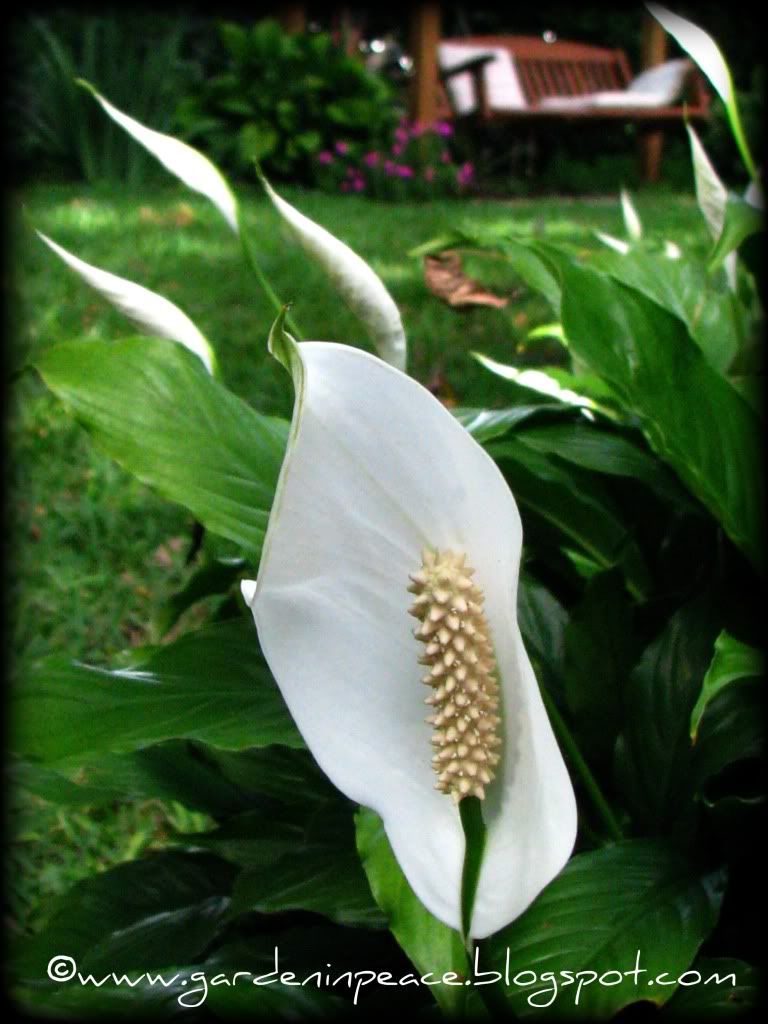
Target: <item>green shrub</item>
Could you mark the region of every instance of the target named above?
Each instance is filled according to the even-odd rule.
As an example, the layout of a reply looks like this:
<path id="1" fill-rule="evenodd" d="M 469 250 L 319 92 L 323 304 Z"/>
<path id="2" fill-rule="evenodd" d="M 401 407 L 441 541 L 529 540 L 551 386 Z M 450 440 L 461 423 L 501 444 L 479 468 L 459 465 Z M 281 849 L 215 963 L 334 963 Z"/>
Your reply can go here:
<path id="1" fill-rule="evenodd" d="M 128 109 L 134 117 L 167 131 L 172 127 L 175 108 L 191 77 L 191 63 L 183 58 L 183 46 L 191 28 L 188 19 L 167 15 L 127 14 L 86 15 L 61 10 L 47 18 L 21 19 L 13 26 L 9 106 L 13 121 L 11 160 L 15 176 L 23 179 L 42 176 L 75 180 L 117 182 L 134 187 L 163 173 L 154 159 L 130 141 L 123 132 L 98 111 L 92 99 L 75 83 L 78 76 L 92 82 L 119 107 Z"/>
<path id="2" fill-rule="evenodd" d="M 247 29 L 232 23 L 220 24 L 220 36 L 226 53 L 222 70 L 205 80 L 179 104 L 178 117 L 187 138 L 206 151 L 223 168 L 236 175 L 251 175 L 254 160 L 259 160 L 267 173 L 280 178 L 312 182 L 312 160 L 319 151 L 331 148 L 340 137 L 372 150 L 390 133 L 396 118 L 390 86 L 337 48 L 326 33 L 288 35 L 274 20 L 264 20 Z"/>

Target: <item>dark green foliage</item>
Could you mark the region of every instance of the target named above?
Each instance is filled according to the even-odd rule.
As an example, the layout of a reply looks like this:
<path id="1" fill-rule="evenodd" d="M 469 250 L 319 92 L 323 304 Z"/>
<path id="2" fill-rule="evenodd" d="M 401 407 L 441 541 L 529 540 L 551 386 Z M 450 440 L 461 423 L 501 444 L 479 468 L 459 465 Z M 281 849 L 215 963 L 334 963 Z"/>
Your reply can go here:
<path id="1" fill-rule="evenodd" d="M 13 23 L 9 106 L 15 127 L 10 139 L 14 174 L 27 179 L 54 177 L 134 186 L 164 176 L 156 161 L 97 109 L 91 98 L 74 82 L 78 76 L 96 84 L 111 102 L 158 130 L 167 132 L 173 128 L 175 105 L 192 76 L 192 64 L 185 51 L 191 32 L 189 21 L 175 15 L 138 13 L 85 14 L 64 10 L 45 17 L 18 19 Z"/>
<path id="2" fill-rule="evenodd" d="M 549 1007 L 552 1015 L 591 1019 L 609 1018 L 624 1006 L 642 999 L 661 1005 L 674 993 L 674 986 L 651 988 L 648 983 L 665 971 L 673 979 L 687 968 L 704 938 L 716 923 L 725 885 L 725 872 L 700 872 L 662 844 L 645 841 L 625 841 L 575 856 L 534 905 L 518 920 L 486 943 L 486 969 L 508 970 L 511 977 L 530 970 L 552 972 L 555 979 L 508 989 L 508 999 L 516 1016 L 533 1016 L 536 1008 Z M 571 973 L 570 984 L 579 987 L 579 1003 L 560 972 Z M 612 971 L 606 986 L 590 983 Z M 582 977 L 573 979 L 574 972 L 584 972 Z"/>
<path id="3" fill-rule="evenodd" d="M 248 28 L 229 22 L 219 26 L 223 52 L 220 67 L 191 91 L 178 107 L 178 118 L 186 138 L 209 154 L 224 169 L 237 176 L 252 179 L 254 161 L 258 161 L 268 175 L 297 182 L 313 180 L 312 165 L 315 154 L 343 140 L 375 148 L 387 138 L 396 120 L 390 89 L 384 80 L 368 73 L 359 61 L 345 55 L 326 33 L 288 35 L 275 20 L 263 20 Z"/>

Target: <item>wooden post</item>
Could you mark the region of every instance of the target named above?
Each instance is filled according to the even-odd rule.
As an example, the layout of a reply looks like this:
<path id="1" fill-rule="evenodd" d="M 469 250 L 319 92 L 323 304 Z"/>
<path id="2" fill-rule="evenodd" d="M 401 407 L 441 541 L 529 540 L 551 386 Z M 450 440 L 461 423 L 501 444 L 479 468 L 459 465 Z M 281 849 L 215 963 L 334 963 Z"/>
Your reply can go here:
<path id="1" fill-rule="evenodd" d="M 277 12 L 277 17 L 281 25 L 286 32 L 290 34 L 298 34 L 306 31 L 306 11 L 305 4 L 300 2 L 291 2 L 289 0 L 280 5 Z"/>
<path id="2" fill-rule="evenodd" d="M 662 63 L 666 60 L 668 49 L 668 36 L 662 26 L 647 10 L 643 15 L 641 46 L 641 62 L 643 70 Z M 639 150 L 641 180 L 645 182 L 655 182 L 660 179 L 664 137 L 663 129 L 640 129 Z"/>
<path id="3" fill-rule="evenodd" d="M 410 35 L 410 44 L 411 54 L 414 61 L 414 73 L 411 84 L 410 105 L 410 115 L 412 120 L 424 124 L 432 124 L 437 118 L 438 88 L 438 60 L 437 51 L 441 30 L 441 12 L 439 0 L 420 0 L 411 8 Z"/>
<path id="4" fill-rule="evenodd" d="M 361 36 L 360 31 L 356 24 L 349 6 L 344 5 L 336 9 L 332 21 L 332 33 L 339 46 L 347 56 L 360 58 L 361 54 L 358 46 Z"/>

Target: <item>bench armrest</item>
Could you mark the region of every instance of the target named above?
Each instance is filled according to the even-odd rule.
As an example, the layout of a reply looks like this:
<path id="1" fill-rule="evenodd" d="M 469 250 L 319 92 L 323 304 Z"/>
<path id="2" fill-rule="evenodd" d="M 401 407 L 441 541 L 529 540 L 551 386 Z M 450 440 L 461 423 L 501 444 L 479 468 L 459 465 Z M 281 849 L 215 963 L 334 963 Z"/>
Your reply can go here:
<path id="1" fill-rule="evenodd" d="M 684 99 L 692 110 L 698 114 L 705 116 L 709 113 L 711 97 L 702 74 L 698 68 L 693 68 L 688 77 L 684 94 Z"/>
<path id="2" fill-rule="evenodd" d="M 472 73 L 482 69 L 486 64 L 495 59 L 495 54 L 486 54 L 469 59 L 446 70 L 440 70 L 440 78 L 445 81 L 454 76 L 468 71 Z"/>
<path id="3" fill-rule="evenodd" d="M 472 75 L 472 80 L 473 91 L 476 103 L 476 112 L 485 118 L 490 117 L 490 106 L 487 93 L 485 77 L 483 72 L 486 65 L 496 59 L 495 54 L 486 54 L 469 59 L 449 69 L 440 71 L 440 80 L 445 83 L 451 78 L 459 74 L 468 73 Z"/>

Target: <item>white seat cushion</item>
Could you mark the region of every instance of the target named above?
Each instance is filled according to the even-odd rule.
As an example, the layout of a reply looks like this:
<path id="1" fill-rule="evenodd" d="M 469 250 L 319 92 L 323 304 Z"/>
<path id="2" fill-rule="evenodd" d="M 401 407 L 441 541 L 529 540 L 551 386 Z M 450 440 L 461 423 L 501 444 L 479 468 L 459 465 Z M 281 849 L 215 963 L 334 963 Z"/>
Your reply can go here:
<path id="1" fill-rule="evenodd" d="M 483 72 L 490 107 L 495 110 L 518 110 L 527 109 L 528 105 L 519 80 L 513 59 L 506 49 L 499 47 L 488 47 L 457 43 L 443 42 L 438 45 L 438 58 L 441 69 L 446 71 L 476 57 L 490 55 L 496 58 L 484 65 Z M 474 94 L 472 74 L 466 71 L 447 80 L 446 84 L 455 112 L 461 115 L 473 112 L 477 106 L 477 99 Z"/>
<path id="2" fill-rule="evenodd" d="M 628 89 L 623 91 L 605 91 L 592 94 L 592 106 L 597 107 L 617 107 L 650 108 L 669 105 L 668 94 L 660 91 L 654 92 L 633 92 Z"/>
<path id="3" fill-rule="evenodd" d="M 648 69 L 640 74 L 629 84 L 627 91 L 631 93 L 644 94 L 651 94 L 664 97 L 659 105 L 671 105 L 680 99 L 687 76 L 692 67 L 691 61 L 686 58 L 678 58 Z"/>
<path id="4" fill-rule="evenodd" d="M 536 109 L 560 111 L 567 111 L 588 109 L 593 106 L 592 99 L 594 94 L 585 94 L 573 96 L 561 96 L 555 95 L 543 97 L 538 103 Z"/>
<path id="5" fill-rule="evenodd" d="M 633 93 L 628 90 L 612 90 L 574 96 L 549 96 L 542 99 L 535 109 L 566 112 L 572 111 L 607 108 L 654 108 L 668 105 L 666 93 L 637 92 Z"/>

